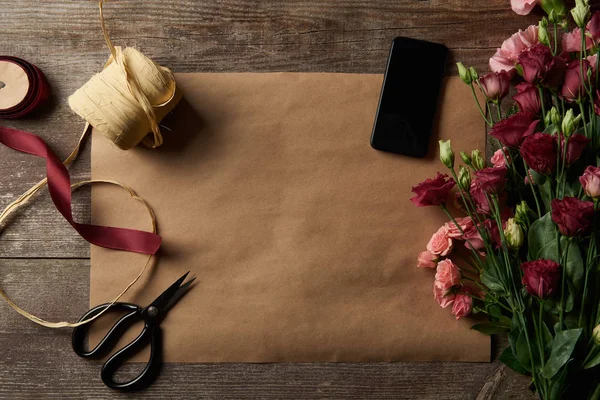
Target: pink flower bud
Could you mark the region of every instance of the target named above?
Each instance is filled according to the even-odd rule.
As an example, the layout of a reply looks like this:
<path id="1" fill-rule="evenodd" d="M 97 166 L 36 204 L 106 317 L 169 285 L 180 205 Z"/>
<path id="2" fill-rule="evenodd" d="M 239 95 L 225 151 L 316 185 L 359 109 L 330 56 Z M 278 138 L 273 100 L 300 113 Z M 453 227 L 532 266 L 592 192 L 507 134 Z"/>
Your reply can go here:
<path id="1" fill-rule="evenodd" d="M 600 198 L 600 167 L 588 166 L 579 180 L 587 196 L 596 199 Z"/>
<path id="2" fill-rule="evenodd" d="M 437 256 L 432 253 L 428 251 L 424 251 L 419 254 L 417 262 L 417 267 L 424 268 L 436 268 L 437 266 L 437 262 L 439 259 Z"/>

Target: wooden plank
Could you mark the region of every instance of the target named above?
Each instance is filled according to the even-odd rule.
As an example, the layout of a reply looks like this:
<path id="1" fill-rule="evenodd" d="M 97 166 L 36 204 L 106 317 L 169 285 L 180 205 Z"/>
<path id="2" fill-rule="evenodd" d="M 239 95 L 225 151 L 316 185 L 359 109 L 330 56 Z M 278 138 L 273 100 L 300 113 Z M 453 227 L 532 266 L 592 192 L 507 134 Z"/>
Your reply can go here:
<path id="1" fill-rule="evenodd" d="M 169 364 L 165 366 L 160 377 L 150 390 L 131 397 L 144 398 L 156 398 L 283 399 L 287 398 L 400 399 L 474 399 L 483 388 L 483 399 L 530 399 L 526 391 L 527 379 L 504 369 L 497 362 L 491 363 L 359 363 L 337 364 L 332 363 L 242 364 Z M 70 329 L 53 330 L 34 325 L 0 302 L 0 398 L 20 399 L 53 397 L 98 399 L 113 398 L 113 392 L 103 386 L 99 378 L 100 364 L 80 359 L 72 352 L 70 344 Z M 0 275 L 3 289 L 22 307 L 43 317 L 53 320 L 76 320 L 88 307 L 89 273 L 89 260 L 38 260 L 6 259 L 0 261 Z M 130 376 L 141 369 L 140 363 L 127 366 L 124 376 Z M 496 343 L 496 348 L 502 348 L 507 344 L 505 340 Z M 485 386 L 486 380 L 495 383 L 491 386 Z M 192 341 L 195 333 L 189 332 Z M 174 329 L 165 324 L 164 329 Z"/>

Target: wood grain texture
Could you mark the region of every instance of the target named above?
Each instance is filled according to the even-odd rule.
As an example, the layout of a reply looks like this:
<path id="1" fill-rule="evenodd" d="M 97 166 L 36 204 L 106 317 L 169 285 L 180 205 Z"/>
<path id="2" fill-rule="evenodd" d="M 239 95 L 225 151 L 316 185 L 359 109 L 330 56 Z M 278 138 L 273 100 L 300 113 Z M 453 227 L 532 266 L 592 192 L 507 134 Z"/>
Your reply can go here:
<path id="1" fill-rule="evenodd" d="M 106 17 L 115 44 L 137 47 L 159 63 L 179 72 L 212 71 L 313 71 L 383 73 L 391 39 L 400 35 L 445 43 L 451 50 L 448 71 L 455 74 L 454 62 L 460 60 L 483 71 L 490 56 L 508 35 L 537 21 L 538 16 L 518 17 L 511 12 L 507 0 L 336 0 L 219 0 L 125 0 L 106 4 Z M 0 302 L 0 398 L 80 398 L 99 399 L 121 397 L 158 398 L 326 398 L 351 399 L 532 399 L 525 389 L 528 382 L 496 362 L 489 364 L 443 363 L 299 364 L 169 364 L 148 392 L 123 397 L 105 388 L 99 378 L 100 365 L 79 359 L 70 349 L 70 332 L 45 329 L 34 325 Z M 66 98 L 103 66 L 108 54 L 99 29 L 96 1 L 2 0 L 0 7 L 0 53 L 22 57 L 44 69 L 54 92 L 51 104 L 25 121 L 2 121 L 3 125 L 29 130 L 44 137 L 62 158 L 66 156 L 75 144 L 84 124 L 66 106 Z M 0 230 L 0 281 L 4 289 L 25 308 L 51 320 L 76 319 L 88 307 L 89 279 L 89 245 L 78 237 L 53 208 L 45 192 Z M 44 175 L 44 162 L 0 147 L 0 208 L 5 206 Z M 89 220 L 89 190 L 84 189 L 75 196 L 75 214 L 80 222 Z M 89 147 L 72 168 L 74 182 L 89 177 Z M 499 349 L 507 345 L 504 339 L 495 345 Z M 418 74 L 418 60 L 408 60 L 413 63 Z"/>

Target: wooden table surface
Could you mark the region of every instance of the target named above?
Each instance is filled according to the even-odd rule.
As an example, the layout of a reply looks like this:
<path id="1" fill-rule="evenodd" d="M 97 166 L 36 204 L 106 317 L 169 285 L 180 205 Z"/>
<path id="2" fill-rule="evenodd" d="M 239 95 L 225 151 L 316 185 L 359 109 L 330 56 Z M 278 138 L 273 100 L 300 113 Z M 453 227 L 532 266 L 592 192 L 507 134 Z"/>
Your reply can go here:
<path id="1" fill-rule="evenodd" d="M 120 0 L 105 5 L 110 34 L 115 44 L 134 46 L 159 63 L 179 72 L 218 71 L 311 71 L 383 73 L 392 37 L 402 35 L 444 43 L 451 49 L 448 73 L 456 73 L 454 62 L 460 60 L 485 72 L 488 59 L 506 36 L 537 21 L 540 15 L 521 17 L 510 11 L 509 0 L 196 0 Z M 0 301 L 0 398 L 14 399 L 47 397 L 100 399 L 117 397 L 238 399 L 243 398 L 500 399 L 529 399 L 526 380 L 498 363 L 440 363 L 270 364 L 167 364 L 153 386 L 142 394 L 122 396 L 104 387 L 99 377 L 100 365 L 77 358 L 70 348 L 70 330 L 52 330 L 30 323 Z M 108 52 L 100 30 L 96 2 L 65 0 L 0 0 L 0 53 L 24 58 L 39 66 L 46 74 L 54 92 L 50 104 L 31 118 L 19 121 L 1 121 L 2 125 L 28 130 L 45 138 L 61 157 L 65 157 L 74 146 L 84 124 L 69 108 L 65 99 L 103 67 Z M 0 284 L 22 307 L 50 320 L 75 320 L 88 308 L 89 284 L 89 247 L 59 215 L 46 192 L 0 229 Z M 0 147 L 0 204 L 2 208 L 39 180 L 45 174 L 43 161 Z M 74 182 L 90 176 L 89 144 L 71 169 Z M 89 221 L 89 191 L 82 190 L 75 195 L 75 213 L 79 221 Z M 419 60 L 412 60 L 416 76 L 419 72 Z M 132 371 L 140 370 L 139 363 L 128 368 Z M 507 344 L 500 338 L 495 349 Z"/>

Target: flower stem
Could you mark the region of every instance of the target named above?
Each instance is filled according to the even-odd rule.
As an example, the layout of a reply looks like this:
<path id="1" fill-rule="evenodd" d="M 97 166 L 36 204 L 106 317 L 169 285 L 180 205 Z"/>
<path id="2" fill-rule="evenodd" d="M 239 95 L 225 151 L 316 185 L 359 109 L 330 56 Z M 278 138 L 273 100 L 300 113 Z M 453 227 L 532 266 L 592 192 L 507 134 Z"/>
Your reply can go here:
<path id="1" fill-rule="evenodd" d="M 470 85 L 473 96 L 478 107 L 480 113 L 482 117 L 488 126 L 492 127 L 493 125 L 487 118 L 482 108 L 475 92 L 474 85 L 471 83 Z"/>
<path id="2" fill-rule="evenodd" d="M 567 268 L 566 267 L 567 263 L 570 244 L 570 240 L 567 240 L 567 243 L 565 247 L 565 253 L 563 254 L 562 269 L 561 292 L 561 296 L 560 321 L 560 328 L 563 329 L 564 317 L 564 311 L 566 306 L 565 301 L 566 272 Z M 560 242 L 560 238 L 559 236 L 558 242 Z"/>
<path id="3" fill-rule="evenodd" d="M 530 187 L 536 204 L 538 216 L 538 218 L 541 218 L 541 209 L 539 201 L 536 192 L 535 188 L 533 184 L 532 180 L 529 175 L 529 169 L 524 159 L 523 160 L 523 165 L 524 165 L 529 184 Z"/>

